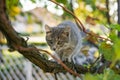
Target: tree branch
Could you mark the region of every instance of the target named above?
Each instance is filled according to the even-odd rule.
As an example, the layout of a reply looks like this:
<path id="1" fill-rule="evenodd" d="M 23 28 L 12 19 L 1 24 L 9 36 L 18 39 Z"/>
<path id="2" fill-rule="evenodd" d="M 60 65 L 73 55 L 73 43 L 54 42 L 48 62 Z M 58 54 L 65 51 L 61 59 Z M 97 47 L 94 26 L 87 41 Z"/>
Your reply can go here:
<path id="1" fill-rule="evenodd" d="M 61 72 L 65 71 L 63 67 L 61 67 L 61 65 L 55 63 L 57 62 L 52 62 L 43 58 L 41 55 L 42 54 L 38 51 L 32 50 L 27 51 L 23 51 L 23 50 L 17 48 L 23 47 L 21 48 L 36 48 L 33 46 L 27 45 L 27 43 L 23 38 L 19 36 L 15 30 L 13 28 L 11 24 L 7 15 L 6 10 L 5 0 L 0 0 L 0 14 L 1 12 L 0 17 L 0 30 L 5 36 L 7 40 L 8 46 L 11 48 L 9 49 L 16 50 L 19 52 L 25 57 L 38 66 L 45 71 L 50 72 L 56 72 L 61 71 Z M 54 67 L 56 66 L 57 68 Z"/>

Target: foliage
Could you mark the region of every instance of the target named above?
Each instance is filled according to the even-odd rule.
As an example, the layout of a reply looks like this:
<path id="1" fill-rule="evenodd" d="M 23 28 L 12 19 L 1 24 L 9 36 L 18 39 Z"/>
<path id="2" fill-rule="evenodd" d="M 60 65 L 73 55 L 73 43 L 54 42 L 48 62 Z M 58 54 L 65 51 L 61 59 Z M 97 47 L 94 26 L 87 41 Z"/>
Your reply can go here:
<path id="1" fill-rule="evenodd" d="M 93 20 L 94 24 L 99 23 L 106 23 L 106 9 L 101 7 L 100 4 L 97 3 L 101 3 L 101 5 L 104 5 L 105 4 L 105 0 L 102 1 L 98 0 L 83 0 L 85 1 L 81 0 L 78 0 L 78 3 L 79 7 L 74 10 L 76 15 L 77 15 L 77 17 L 81 18 L 79 19 L 87 20 L 88 15 L 89 16 L 93 18 Z"/>
<path id="2" fill-rule="evenodd" d="M 56 0 L 57 2 L 62 3 L 65 7 L 71 11 L 72 11 L 72 6 L 70 5 L 72 5 L 71 1 L 73 0 Z M 64 13 L 62 16 L 64 19 L 68 18 L 72 18 L 72 17 L 69 13 L 65 12 Z"/>
<path id="3" fill-rule="evenodd" d="M 85 80 L 119 80 L 120 79 L 120 75 L 116 74 L 113 70 L 109 69 L 104 70 L 104 73 L 102 74 L 91 74 L 89 73 L 85 74 Z"/>
<path id="4" fill-rule="evenodd" d="M 107 12 L 106 8 L 105 8 L 101 6 L 99 6 L 101 5 L 97 3 L 102 3 L 100 4 L 105 6 L 105 2 L 106 4 L 105 0 L 100 1 L 102 0 L 76 0 L 78 1 L 72 0 L 56 0 L 57 2 L 62 3 L 65 7 L 71 11 L 74 11 L 75 15 L 80 19 L 83 20 L 87 20 L 87 21 L 86 22 L 89 23 L 88 21 L 87 18 L 88 20 L 88 16 L 91 16 L 89 17 L 93 18 L 93 20 L 89 20 L 90 21 L 91 21 L 93 22 L 89 24 L 95 25 L 97 23 L 106 23 L 107 21 L 106 16 L 106 12 Z M 64 12 L 63 16 L 62 14 L 63 18 L 71 18 L 72 16 L 66 12 Z M 74 7 L 74 4 L 77 4 L 78 6 L 79 7 Z M 73 7 L 72 5 L 73 3 Z"/>
<path id="5" fill-rule="evenodd" d="M 100 44 L 99 51 L 99 52 L 103 54 L 105 58 L 106 59 L 110 61 L 111 61 L 113 56 L 114 56 L 113 50 L 114 50 L 112 46 L 112 45 L 105 43 L 107 42 L 103 42 Z"/>
<path id="6" fill-rule="evenodd" d="M 107 26 L 108 28 L 115 29 L 119 31 L 120 31 L 120 25 L 118 24 L 110 24 L 110 26 Z"/>
<path id="7" fill-rule="evenodd" d="M 19 0 L 6 0 L 6 3 L 7 11 L 9 15 L 9 16 L 13 17 L 20 13 L 21 11 L 19 6 L 23 6 L 19 3 Z"/>
<path id="8" fill-rule="evenodd" d="M 112 24 L 108 27 L 112 29 L 110 32 L 109 36 L 108 36 L 112 42 L 107 43 L 109 42 L 108 41 L 106 42 L 102 42 L 100 45 L 99 49 L 100 53 L 102 53 L 106 59 L 112 61 L 113 62 L 117 62 L 115 61 L 120 60 L 120 53 L 119 55 L 120 51 L 119 49 L 120 47 L 120 39 L 117 35 L 117 31 L 119 31 L 120 27 L 120 25 L 116 24 L 118 25 L 114 25 Z"/>

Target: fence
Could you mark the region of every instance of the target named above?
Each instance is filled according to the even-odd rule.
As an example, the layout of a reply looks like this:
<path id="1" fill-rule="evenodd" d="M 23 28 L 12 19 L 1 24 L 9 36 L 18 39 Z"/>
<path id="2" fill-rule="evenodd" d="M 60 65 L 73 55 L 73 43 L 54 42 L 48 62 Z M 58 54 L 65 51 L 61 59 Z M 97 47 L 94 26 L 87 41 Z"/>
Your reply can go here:
<path id="1" fill-rule="evenodd" d="M 46 73 L 44 72 L 38 67 L 23 57 L 23 56 L 16 52 L 10 53 L 6 50 L 5 50 L 3 51 L 2 51 L 4 62 L 5 63 L 0 63 L 0 80 L 55 80 L 54 75 L 53 73 Z M 58 80 L 80 80 L 79 78 L 75 78 L 75 77 L 68 73 L 66 74 L 61 73 L 57 74 L 57 76 Z"/>

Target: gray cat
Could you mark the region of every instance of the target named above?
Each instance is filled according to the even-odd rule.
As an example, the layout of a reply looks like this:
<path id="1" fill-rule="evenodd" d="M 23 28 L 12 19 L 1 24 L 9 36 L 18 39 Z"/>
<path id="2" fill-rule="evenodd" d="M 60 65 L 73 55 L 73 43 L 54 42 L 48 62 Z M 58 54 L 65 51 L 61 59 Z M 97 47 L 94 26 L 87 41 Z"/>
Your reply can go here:
<path id="1" fill-rule="evenodd" d="M 46 40 L 51 49 L 55 51 L 55 52 L 59 57 L 62 61 L 64 61 L 68 60 L 70 63 L 71 61 L 75 62 L 75 59 L 74 59 L 76 55 L 80 54 L 80 50 L 82 45 L 82 38 L 80 32 L 80 30 L 77 26 L 77 25 L 70 21 L 63 21 L 65 22 L 61 23 L 58 25 L 54 27 L 50 27 L 47 25 L 45 25 L 46 35 Z"/>

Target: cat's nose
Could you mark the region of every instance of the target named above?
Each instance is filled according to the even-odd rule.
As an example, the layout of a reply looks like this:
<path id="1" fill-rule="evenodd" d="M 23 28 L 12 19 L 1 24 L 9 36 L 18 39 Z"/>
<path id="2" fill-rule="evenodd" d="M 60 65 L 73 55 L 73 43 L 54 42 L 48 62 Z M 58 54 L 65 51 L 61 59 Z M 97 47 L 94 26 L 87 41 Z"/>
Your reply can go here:
<path id="1" fill-rule="evenodd" d="M 56 49 L 57 48 L 53 48 L 54 52 Z"/>

